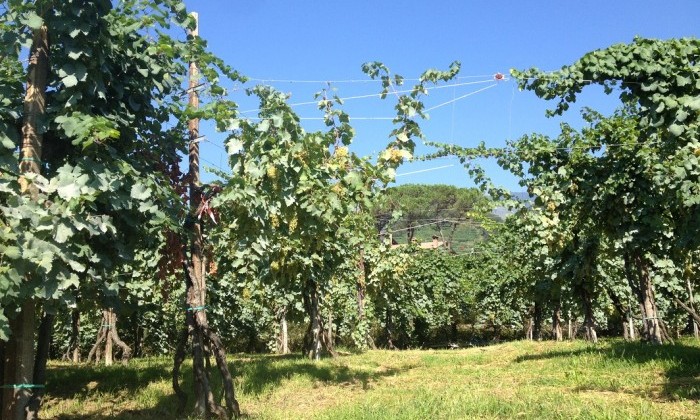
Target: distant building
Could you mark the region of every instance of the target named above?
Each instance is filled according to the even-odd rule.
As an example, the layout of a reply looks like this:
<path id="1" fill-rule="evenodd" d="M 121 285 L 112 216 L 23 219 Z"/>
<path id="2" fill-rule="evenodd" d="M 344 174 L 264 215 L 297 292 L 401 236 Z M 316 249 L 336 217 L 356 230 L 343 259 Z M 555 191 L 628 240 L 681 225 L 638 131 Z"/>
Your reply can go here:
<path id="1" fill-rule="evenodd" d="M 432 241 L 428 242 L 423 242 L 419 244 L 420 248 L 425 249 L 437 249 L 443 247 L 447 247 L 447 243 L 439 240 L 438 236 L 433 235 L 432 237 Z"/>
<path id="2" fill-rule="evenodd" d="M 428 242 L 423 242 L 418 244 L 419 248 L 424 249 L 438 249 L 443 247 L 448 248 L 450 243 L 443 241 L 439 240 L 439 236 L 433 235 L 432 240 Z M 391 242 L 391 247 L 396 248 L 406 246 L 406 244 L 398 244 L 392 237 Z"/>

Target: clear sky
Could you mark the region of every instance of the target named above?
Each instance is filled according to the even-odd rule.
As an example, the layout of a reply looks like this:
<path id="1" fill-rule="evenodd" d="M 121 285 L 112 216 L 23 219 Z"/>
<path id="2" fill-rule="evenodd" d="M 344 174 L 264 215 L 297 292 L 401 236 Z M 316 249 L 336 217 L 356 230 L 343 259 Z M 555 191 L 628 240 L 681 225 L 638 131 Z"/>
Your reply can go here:
<path id="1" fill-rule="evenodd" d="M 243 111 L 254 110 L 258 104 L 244 95 L 244 87 L 264 82 L 291 94 L 291 103 L 313 101 L 313 94 L 326 86 L 320 81 L 330 81 L 340 97 L 360 96 L 380 92 L 379 82 L 368 82 L 360 67 L 364 62 L 377 60 L 386 64 L 392 72 L 408 78 L 416 78 L 427 68 L 447 68 L 454 59 L 462 63 L 461 77 L 446 88 L 431 91 L 424 101 L 428 108 L 438 106 L 422 126 L 429 140 L 469 146 L 483 141 L 492 146 L 502 146 L 507 139 L 534 132 L 556 135 L 560 120 L 545 118 L 544 111 L 549 104 L 536 98 L 531 92 L 519 92 L 514 81 L 494 82 L 493 75 L 499 72 L 507 75 L 510 68 L 524 69 L 533 66 L 546 70 L 554 70 L 572 62 L 587 52 L 617 43 L 630 42 L 636 35 L 650 38 L 697 37 L 699 32 L 700 0 L 651 0 L 509 1 L 399 1 L 377 0 L 370 1 L 188 0 L 188 10 L 199 12 L 200 36 L 208 40 L 210 49 L 251 80 L 244 86 L 232 86 L 231 95 Z M 382 149 L 392 128 L 390 121 L 380 119 L 393 116 L 392 103 L 375 98 L 349 99 L 344 107 L 358 133 L 351 149 L 362 155 L 369 155 Z M 464 170 L 455 159 L 442 159 L 430 162 L 417 162 L 399 168 L 397 183 L 444 183 L 465 186 L 473 186 Z M 208 141 L 201 144 L 204 165 L 227 167 L 222 135 L 205 130 Z M 594 90 L 579 99 L 579 103 L 609 113 L 618 103 L 616 96 L 609 98 Z M 490 174 L 501 185 L 519 192 L 516 180 L 497 170 L 495 164 L 487 163 Z M 302 118 L 319 118 L 322 114 L 312 105 L 299 105 L 294 108 Z M 574 108 L 562 118 L 575 125 L 579 124 L 578 111 Z M 323 128 L 318 120 L 303 119 L 308 131 Z M 414 172 L 448 165 L 452 166 L 418 173 Z M 418 153 L 427 153 L 432 149 L 422 146 Z M 254 118 L 255 111 L 243 114 Z"/>

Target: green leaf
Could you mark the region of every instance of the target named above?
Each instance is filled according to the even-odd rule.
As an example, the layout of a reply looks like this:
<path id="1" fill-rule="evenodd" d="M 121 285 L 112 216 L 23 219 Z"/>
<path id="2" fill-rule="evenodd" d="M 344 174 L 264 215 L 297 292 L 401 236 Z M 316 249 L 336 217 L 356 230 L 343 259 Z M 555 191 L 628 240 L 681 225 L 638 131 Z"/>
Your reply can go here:
<path id="1" fill-rule="evenodd" d="M 8 137 L 0 133 L 0 142 L 2 146 L 8 149 L 15 149 L 16 145 L 14 141 Z"/>
<path id="2" fill-rule="evenodd" d="M 677 124 L 673 124 L 669 126 L 669 132 L 673 135 L 677 137 L 681 135 L 682 135 L 685 130 L 683 126 Z"/>
<path id="3" fill-rule="evenodd" d="M 21 252 L 19 247 L 15 246 L 8 246 L 3 248 L 2 251 L 2 255 L 3 255 L 10 259 L 17 259 L 21 256 Z"/>
<path id="4" fill-rule="evenodd" d="M 228 154 L 232 155 L 240 153 L 243 149 L 243 142 L 240 140 L 235 138 L 231 138 L 226 145 Z"/>
<path id="5" fill-rule="evenodd" d="M 37 30 L 43 25 L 43 19 L 35 13 L 31 12 L 25 21 L 27 25 L 28 26 L 32 29 Z"/>
<path id="6" fill-rule="evenodd" d="M 268 131 L 270 123 L 270 119 L 266 119 L 262 121 L 257 125 L 256 131 L 260 132 L 264 132 Z"/>
<path id="7" fill-rule="evenodd" d="M 73 235 L 73 231 L 71 227 L 61 223 L 56 226 L 56 231 L 54 237 L 57 243 L 64 243 Z"/>
<path id="8" fill-rule="evenodd" d="M 86 269 L 85 265 L 84 265 L 79 262 L 73 260 L 69 260 L 68 262 L 70 266 L 74 271 L 83 273 Z"/>
<path id="9" fill-rule="evenodd" d="M 76 85 L 77 85 L 78 81 L 77 77 L 74 75 L 68 75 L 62 79 L 63 84 L 67 87 L 72 87 Z"/>
<path id="10" fill-rule="evenodd" d="M 68 52 L 68 55 L 70 59 L 76 60 L 80 58 L 84 53 L 84 52 L 80 50 L 75 50 L 77 51 L 72 51 Z"/>
<path id="11" fill-rule="evenodd" d="M 58 196 L 67 201 L 80 196 L 80 187 L 74 183 L 68 183 L 68 184 L 57 187 Z"/>
<path id="12" fill-rule="evenodd" d="M 151 195 L 151 191 L 147 187 L 147 186 L 142 183 L 137 183 L 131 187 L 131 197 L 137 200 L 144 200 L 148 199 Z"/>
<path id="13" fill-rule="evenodd" d="M 9 339 L 10 334 L 11 334 L 9 326 L 9 322 L 8 320 L 2 312 L 0 312 L 0 341 L 8 341 Z"/>

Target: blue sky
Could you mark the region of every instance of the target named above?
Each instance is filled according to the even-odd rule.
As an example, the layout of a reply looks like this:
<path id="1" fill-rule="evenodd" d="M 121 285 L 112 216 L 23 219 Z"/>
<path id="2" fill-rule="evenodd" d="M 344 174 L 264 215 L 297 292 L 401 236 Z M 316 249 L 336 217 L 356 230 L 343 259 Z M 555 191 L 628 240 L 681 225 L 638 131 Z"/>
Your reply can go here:
<path id="1" fill-rule="evenodd" d="M 186 2 L 188 9 L 199 13 L 201 36 L 208 40 L 210 49 L 239 71 L 252 79 L 246 86 L 231 86 L 231 98 L 239 103 L 241 110 L 254 110 L 257 103 L 244 95 L 244 88 L 257 83 L 266 83 L 291 94 L 291 103 L 313 101 L 313 94 L 327 86 L 319 81 L 330 81 L 340 97 L 360 96 L 380 92 L 379 82 L 368 82 L 360 68 L 364 62 L 377 60 L 386 64 L 392 72 L 408 78 L 416 78 L 427 68 L 447 68 L 454 59 L 462 63 L 461 77 L 446 88 L 433 90 L 424 100 L 427 107 L 439 106 L 422 125 L 429 140 L 469 146 L 483 141 L 492 146 L 502 146 L 507 139 L 534 132 L 556 135 L 560 119 L 548 119 L 543 114 L 549 104 L 526 92 L 519 92 L 514 81 L 493 82 L 493 74 L 535 66 L 545 70 L 554 70 L 572 62 L 587 52 L 621 42 L 630 42 L 636 35 L 652 38 L 697 37 L 700 1 L 599 1 L 456 1 L 434 0 L 430 2 L 377 0 L 371 1 L 191 0 Z M 392 103 L 375 98 L 347 100 L 344 109 L 357 120 L 351 121 L 358 133 L 351 149 L 361 155 L 370 155 L 382 149 L 392 128 L 390 121 L 379 119 L 393 116 Z M 441 159 L 436 161 L 411 163 L 399 168 L 397 183 L 443 183 L 465 186 L 474 185 L 456 160 Z M 203 165 L 227 167 L 222 134 L 203 128 L 208 141 L 202 143 Z M 606 113 L 612 111 L 618 103 L 616 97 L 607 97 L 594 88 L 579 98 L 578 105 L 592 107 Z M 498 170 L 494 163 L 484 164 L 497 183 L 517 191 L 522 189 L 514 178 Z M 302 118 L 317 118 L 321 115 L 312 104 L 294 107 Z M 579 124 L 578 109 L 572 109 L 562 119 L 575 125 Z M 304 119 L 304 126 L 310 131 L 323 128 L 318 120 Z M 418 153 L 430 152 L 429 148 L 421 146 Z"/>

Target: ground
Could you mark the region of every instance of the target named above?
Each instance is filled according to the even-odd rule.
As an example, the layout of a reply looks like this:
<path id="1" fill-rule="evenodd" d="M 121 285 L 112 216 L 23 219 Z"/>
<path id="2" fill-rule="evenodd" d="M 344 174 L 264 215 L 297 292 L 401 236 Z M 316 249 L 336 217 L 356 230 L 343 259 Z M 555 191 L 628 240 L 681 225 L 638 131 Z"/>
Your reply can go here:
<path id="1" fill-rule="evenodd" d="M 351 419 L 570 418 L 665 418 L 700 419 L 700 342 L 691 340 L 659 347 L 610 339 L 594 346 L 583 342 L 516 342 L 459 350 L 368 351 L 313 363 L 299 356 L 235 355 L 230 358 L 236 377 L 236 392 L 245 418 L 266 419 L 288 418 Z M 175 418 L 175 401 L 169 379 L 171 358 L 146 358 L 131 362 L 129 366 L 93 367 L 55 362 L 50 364 L 46 398 L 42 418 Z M 192 375 L 187 365 L 185 374 Z"/>

